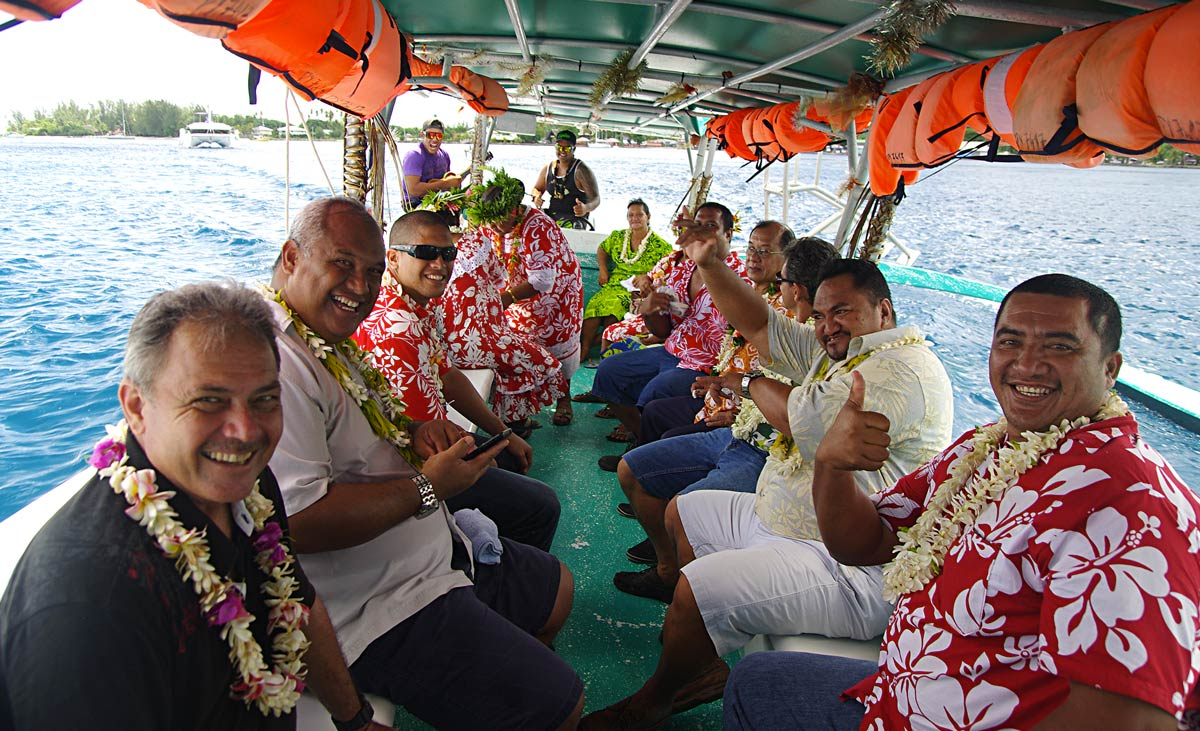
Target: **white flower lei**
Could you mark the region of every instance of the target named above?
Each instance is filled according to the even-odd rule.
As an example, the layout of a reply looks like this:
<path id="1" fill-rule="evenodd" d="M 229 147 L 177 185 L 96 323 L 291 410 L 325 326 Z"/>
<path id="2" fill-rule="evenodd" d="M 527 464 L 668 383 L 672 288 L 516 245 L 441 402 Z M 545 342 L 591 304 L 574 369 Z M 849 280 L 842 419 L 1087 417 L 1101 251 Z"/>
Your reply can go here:
<path id="1" fill-rule="evenodd" d="M 309 608 L 293 596 L 298 586 L 292 571 L 294 560 L 282 538 L 278 523 L 267 523 L 275 511 L 272 502 L 261 495 L 258 481 L 243 502 L 252 517 L 256 566 L 269 578 L 259 587 L 269 608 L 267 630 L 274 633 L 272 644 L 273 667 L 267 668 L 262 649 L 249 629 L 256 618 L 245 609 L 241 599 L 244 587 L 215 572 L 206 540 L 206 529 L 184 528 L 168 501 L 176 493 L 158 490 L 155 469 L 136 470 L 129 464 L 125 445 L 129 431 L 126 421 L 105 428 L 109 436 L 97 444 L 88 463 L 97 468 L 100 476 L 108 478 L 111 488 L 131 505 L 124 513 L 144 527 L 167 558 L 172 558 L 185 583 L 191 582 L 208 625 L 219 627 L 221 638 L 229 644 L 229 657 L 237 679 L 231 686 L 231 697 L 242 700 L 248 707 L 256 706 L 262 714 L 279 716 L 292 710 L 304 689 L 307 670 L 302 659 L 310 643 L 302 630 L 308 622 Z"/>
<path id="2" fill-rule="evenodd" d="M 1093 417 L 1081 416 L 1070 422 L 1066 420 L 1041 432 L 1024 431 L 1022 441 L 999 445 L 1006 435 L 1007 421 L 1003 417 L 995 424 L 978 429 L 970 443 L 970 450 L 955 460 L 946 479 L 935 491 L 924 511 L 912 527 L 899 533 L 894 559 L 884 568 L 883 593 L 886 600 L 895 601 L 902 595 L 920 590 L 941 571 L 946 553 L 966 525 L 973 524 L 984 507 L 999 496 L 1028 470 L 1038 464 L 1044 454 L 1055 449 L 1068 432 L 1092 422 Z M 1094 418 L 1098 421 L 1129 414 L 1128 406 L 1114 391 L 1110 391 L 1105 402 Z M 977 475 L 976 471 L 993 452 L 997 457 L 984 475 Z"/>
<path id="3" fill-rule="evenodd" d="M 816 381 L 829 380 L 842 373 L 848 373 L 870 357 L 884 351 L 908 345 L 924 345 L 928 342 L 921 336 L 906 336 L 882 344 L 866 352 L 840 363 L 833 370 L 828 370 L 829 362 L 802 386 L 807 387 Z M 768 452 L 768 461 L 776 461 L 779 470 L 785 474 L 793 474 L 803 466 L 803 457 L 790 436 L 781 435 L 774 442 Z"/>
<path id="4" fill-rule="evenodd" d="M 371 355 L 364 352 L 350 337 L 330 347 L 322 337 L 310 329 L 283 298 L 282 294 L 265 285 L 261 289 L 266 298 L 280 305 L 301 339 L 345 391 L 357 404 L 376 435 L 392 444 L 409 463 L 419 469 L 422 461 L 411 447 L 406 427 L 413 420 L 405 415 L 405 403 L 396 397 L 387 379 L 370 364 Z M 347 367 L 336 357 L 328 357 L 335 350 L 358 372 L 366 385 L 361 384 L 352 377 Z"/>
<path id="5" fill-rule="evenodd" d="M 646 245 L 652 235 L 652 231 L 647 226 L 647 231 L 640 246 L 635 249 L 631 249 L 631 229 L 625 229 L 623 236 L 622 246 L 618 254 L 619 261 L 626 264 L 632 264 L 638 261 L 644 253 Z"/>

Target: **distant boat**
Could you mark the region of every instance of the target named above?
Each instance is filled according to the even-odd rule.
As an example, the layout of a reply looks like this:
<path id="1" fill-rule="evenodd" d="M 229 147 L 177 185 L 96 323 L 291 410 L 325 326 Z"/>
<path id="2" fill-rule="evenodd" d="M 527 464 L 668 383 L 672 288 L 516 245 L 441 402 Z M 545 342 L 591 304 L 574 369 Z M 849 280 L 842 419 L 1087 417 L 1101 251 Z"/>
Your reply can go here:
<path id="1" fill-rule="evenodd" d="M 180 145 L 190 148 L 203 147 L 220 147 L 225 148 L 232 147 L 236 134 L 233 128 L 229 125 L 212 121 L 211 111 L 196 114 L 199 117 L 203 117 L 203 121 L 196 121 L 179 130 Z"/>

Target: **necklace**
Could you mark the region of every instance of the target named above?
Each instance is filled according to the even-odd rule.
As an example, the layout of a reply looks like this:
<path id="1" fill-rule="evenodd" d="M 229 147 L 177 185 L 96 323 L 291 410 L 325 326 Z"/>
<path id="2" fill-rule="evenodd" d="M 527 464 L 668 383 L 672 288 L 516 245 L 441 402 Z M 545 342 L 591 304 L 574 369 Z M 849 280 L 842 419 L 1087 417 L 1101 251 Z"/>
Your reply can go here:
<path id="1" fill-rule="evenodd" d="M 746 345 L 746 339 L 731 325 L 727 325 L 726 334 L 723 340 L 712 374 L 716 376 L 722 375 L 729 369 L 737 352 Z M 777 301 L 779 297 L 777 289 L 773 283 L 768 285 L 764 298 L 770 307 L 782 312 L 782 308 Z M 787 317 L 792 317 L 792 313 L 787 313 Z"/>
<path id="2" fill-rule="evenodd" d="M 520 252 L 522 241 L 522 233 L 527 217 L 527 212 L 523 211 L 521 218 L 512 232 L 507 236 L 497 231 L 492 231 L 495 235 L 494 246 L 497 257 L 506 268 L 506 285 L 511 288 L 514 275 L 521 262 Z M 505 246 L 506 239 L 512 239 L 512 250 L 508 251 Z"/>
<path id="3" fill-rule="evenodd" d="M 906 336 L 882 344 L 866 352 L 840 363 L 831 369 L 831 361 L 825 360 L 810 379 L 805 380 L 804 387 L 816 382 L 830 380 L 837 375 L 848 373 L 872 356 L 884 351 L 908 345 L 926 345 L 925 338 L 918 336 Z M 793 473 L 802 466 L 803 459 L 791 436 L 780 435 L 771 446 L 768 452 L 768 461 L 774 461 L 781 464 L 784 472 L 788 474 Z"/>
<path id="4" fill-rule="evenodd" d="M 910 529 L 900 532 L 894 558 L 883 570 L 883 593 L 885 598 L 894 601 L 905 594 L 920 590 L 941 571 L 946 553 L 964 527 L 973 524 L 985 506 L 998 497 L 1027 471 L 1039 463 L 1043 455 L 1055 449 L 1068 432 L 1092 422 L 1094 418 L 1083 416 L 1069 422 L 1065 420 L 1041 432 L 1023 432 L 1021 441 L 1002 444 L 1007 432 L 1007 421 L 1003 417 L 995 424 L 977 429 L 970 443 L 970 450 L 958 457 L 950 467 L 948 476 L 936 490 L 922 514 Z M 1128 406 L 1111 390 L 1094 420 L 1099 421 L 1129 414 Z M 995 460 L 979 475 L 978 470 L 993 453 Z"/>
<path id="5" fill-rule="evenodd" d="M 418 470 L 423 462 L 412 448 L 407 433 L 407 427 L 413 420 L 404 414 L 405 404 L 396 397 L 387 379 L 369 363 L 370 355 L 361 350 L 350 337 L 330 347 L 322 337 L 310 329 L 285 301 L 282 293 L 263 285 L 263 296 L 281 306 L 300 338 L 345 391 L 357 404 L 375 434 L 393 445 L 405 460 Z M 355 369 L 363 380 L 361 384 L 353 378 L 346 363 Z M 343 358 L 329 357 L 335 351 Z"/>
<path id="6" fill-rule="evenodd" d="M 272 654 L 276 664 L 267 668 L 262 649 L 249 629 L 256 618 L 243 605 L 244 587 L 215 572 L 206 540 L 206 529 L 184 528 L 168 501 L 176 493 L 158 490 L 155 469 L 135 470 L 127 461 L 126 443 L 129 428 L 124 420 L 106 428 L 108 437 L 97 443 L 88 461 L 131 506 L 124 513 L 144 527 L 167 558 L 172 558 L 185 583 L 191 582 L 209 626 L 218 627 L 221 638 L 229 644 L 229 658 L 234 667 L 236 679 L 231 686 L 231 697 L 259 710 L 263 715 L 291 712 L 304 688 L 307 671 L 302 659 L 310 643 L 302 631 L 308 622 L 309 608 L 294 597 L 298 585 L 292 573 L 294 559 L 282 538 L 280 523 L 267 521 L 274 513 L 274 504 L 261 495 L 258 481 L 243 502 L 253 520 L 252 538 L 257 568 L 268 578 L 260 587 L 269 609 L 267 631 L 272 633 Z"/>
<path id="7" fill-rule="evenodd" d="M 647 228 L 646 233 L 643 238 L 641 243 L 636 247 L 631 247 L 631 229 L 624 230 L 622 246 L 618 254 L 618 260 L 623 263 L 628 264 L 636 263 L 644 254 L 646 249 L 645 245 L 653 233 Z"/>

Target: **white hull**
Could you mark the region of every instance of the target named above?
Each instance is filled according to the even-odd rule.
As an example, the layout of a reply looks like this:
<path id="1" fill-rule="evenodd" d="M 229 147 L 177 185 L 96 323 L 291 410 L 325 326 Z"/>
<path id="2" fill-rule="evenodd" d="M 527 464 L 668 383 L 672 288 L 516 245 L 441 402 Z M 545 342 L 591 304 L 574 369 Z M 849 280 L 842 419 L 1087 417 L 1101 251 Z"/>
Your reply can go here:
<path id="1" fill-rule="evenodd" d="M 194 133 L 187 130 L 180 130 L 180 144 L 184 147 L 192 148 L 201 147 L 218 147 L 227 148 L 233 146 L 234 136 L 232 132 L 224 133 Z"/>

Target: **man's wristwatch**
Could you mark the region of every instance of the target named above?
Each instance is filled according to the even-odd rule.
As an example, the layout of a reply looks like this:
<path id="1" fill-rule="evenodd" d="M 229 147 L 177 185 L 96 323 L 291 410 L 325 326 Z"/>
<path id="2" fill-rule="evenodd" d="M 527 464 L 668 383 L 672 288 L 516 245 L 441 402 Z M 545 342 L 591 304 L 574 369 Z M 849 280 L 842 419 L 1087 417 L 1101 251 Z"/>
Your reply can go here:
<path id="1" fill-rule="evenodd" d="M 745 399 L 752 399 L 750 388 L 752 381 L 765 376 L 761 370 L 753 370 L 743 375 L 741 382 L 741 396 Z"/>
<path id="2" fill-rule="evenodd" d="M 436 497 L 431 481 L 423 474 L 419 472 L 411 478 L 418 489 L 421 503 L 419 510 L 414 516 L 418 519 L 425 518 L 438 510 L 439 502 Z"/>
<path id="3" fill-rule="evenodd" d="M 337 731 L 360 731 L 368 726 L 373 719 L 373 708 L 361 692 L 358 695 L 361 707 L 357 714 L 349 720 L 344 721 L 340 721 L 331 716 L 332 721 L 334 726 Z"/>

